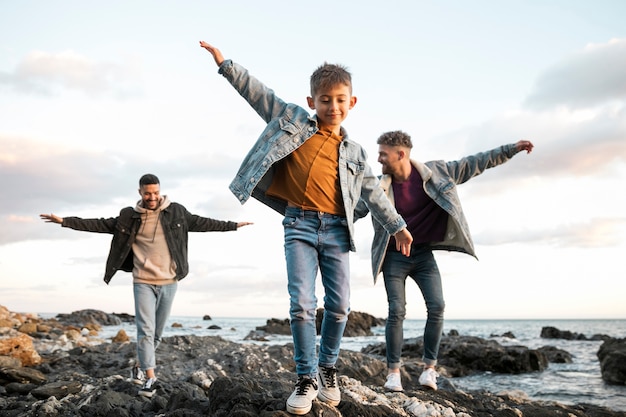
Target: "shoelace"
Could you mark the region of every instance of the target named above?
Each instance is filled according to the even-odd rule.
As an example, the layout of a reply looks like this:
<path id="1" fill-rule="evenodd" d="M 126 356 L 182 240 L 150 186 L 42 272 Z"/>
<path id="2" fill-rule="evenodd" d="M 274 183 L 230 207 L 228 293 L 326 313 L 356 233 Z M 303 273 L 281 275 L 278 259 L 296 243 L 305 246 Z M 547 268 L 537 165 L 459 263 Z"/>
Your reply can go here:
<path id="1" fill-rule="evenodd" d="M 308 378 L 304 378 L 297 382 L 296 387 L 296 395 L 306 395 L 308 389 L 311 385 L 314 389 L 318 389 L 315 383 L 312 379 Z"/>
<path id="2" fill-rule="evenodd" d="M 335 376 L 337 372 L 337 369 L 333 368 L 324 368 L 322 372 L 322 375 L 324 378 L 325 385 L 330 388 L 335 388 L 336 384 L 336 378 Z"/>

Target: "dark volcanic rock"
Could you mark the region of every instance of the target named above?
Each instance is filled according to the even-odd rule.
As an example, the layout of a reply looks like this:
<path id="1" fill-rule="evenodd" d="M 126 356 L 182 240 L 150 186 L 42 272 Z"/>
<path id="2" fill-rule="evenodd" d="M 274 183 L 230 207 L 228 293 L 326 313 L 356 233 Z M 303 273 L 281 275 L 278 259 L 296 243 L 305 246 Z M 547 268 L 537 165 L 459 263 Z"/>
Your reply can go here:
<path id="1" fill-rule="evenodd" d="M 572 363 L 572 355 L 568 352 L 553 346 L 544 346 L 538 349 L 538 350 L 544 354 L 547 358 L 549 363 Z"/>
<path id="2" fill-rule="evenodd" d="M 540 337 L 545 338 L 555 339 L 576 340 L 593 340 L 598 341 L 611 339 L 611 337 L 607 335 L 599 334 L 595 334 L 589 338 L 583 334 L 581 334 L 567 330 L 560 330 L 554 327 L 546 326 L 541 329 Z"/>
<path id="3" fill-rule="evenodd" d="M 343 337 L 370 336 L 373 334 L 371 330 L 372 327 L 383 325 L 385 321 L 366 313 L 352 311 L 349 315 Z M 256 332 L 251 332 L 248 339 L 259 340 L 268 334 L 291 335 L 290 319 L 281 319 L 273 318 L 267 320 L 265 326 L 260 326 L 256 327 Z M 319 308 L 316 312 L 316 329 L 318 336 L 320 333 L 321 325 L 324 315 L 324 308 Z"/>
<path id="4" fill-rule="evenodd" d="M 600 347 L 597 355 L 600 361 L 602 379 L 609 384 L 622 385 L 626 385 L 626 339 L 608 339 Z"/>
<path id="5" fill-rule="evenodd" d="M 75 311 L 69 314 L 57 314 L 56 319 L 61 323 L 74 325 L 80 327 L 81 327 L 89 323 L 93 323 L 101 326 L 108 325 L 118 325 L 122 323 L 122 319 L 115 314 L 109 314 L 99 310 L 86 309 L 84 310 Z"/>
<path id="6" fill-rule="evenodd" d="M 441 342 L 439 354 L 439 366 L 444 368 L 447 375 L 455 377 L 465 376 L 477 372 L 489 371 L 499 373 L 517 374 L 521 373 L 544 370 L 548 364 L 547 356 L 539 350 L 530 349 L 524 346 L 502 346 L 498 342 L 471 336 L 444 336 Z M 415 358 L 421 358 L 423 354 L 423 337 L 405 340 L 402 352 L 402 357 Z M 386 353 L 385 343 L 371 345 L 363 349 L 363 353 L 377 354 L 384 357 Z"/>
<path id="7" fill-rule="evenodd" d="M 272 318 L 267 320 L 265 326 L 257 326 L 256 330 L 264 332 L 268 334 L 287 335 L 291 335 L 290 323 L 290 319 L 282 319 Z"/>
<path id="8" fill-rule="evenodd" d="M 157 358 L 158 387 L 155 397 L 148 399 L 137 395 L 138 387 L 127 379 L 130 365 L 135 360 L 135 343 L 114 344 L 106 343 L 42 355 L 45 363 L 36 367 L 45 374 L 49 382 L 36 388 L 31 384 L 0 396 L 0 408 L 3 417 L 74 416 L 138 416 L 153 417 L 192 416 L 239 417 L 245 416 L 286 417 L 285 402 L 292 390 L 295 379 L 292 345 L 237 344 L 218 337 L 175 336 L 165 338 L 159 346 Z M 584 417 L 624 417 L 625 413 L 619 413 L 599 407 L 583 405 L 569 406 L 531 401 L 512 395 L 457 391 L 447 378 L 442 377 L 439 391 L 422 390 L 418 383 L 420 364 L 409 360 L 403 371 L 404 393 L 385 393 L 382 388 L 385 375 L 385 364 L 378 356 L 342 350 L 337 364 L 342 397 L 338 408 L 315 401 L 309 416 L 361 416 L 365 417 L 404 416 L 540 417 L 545 416 Z M 40 394 L 45 388 L 57 388 L 56 395 L 47 397 Z"/>

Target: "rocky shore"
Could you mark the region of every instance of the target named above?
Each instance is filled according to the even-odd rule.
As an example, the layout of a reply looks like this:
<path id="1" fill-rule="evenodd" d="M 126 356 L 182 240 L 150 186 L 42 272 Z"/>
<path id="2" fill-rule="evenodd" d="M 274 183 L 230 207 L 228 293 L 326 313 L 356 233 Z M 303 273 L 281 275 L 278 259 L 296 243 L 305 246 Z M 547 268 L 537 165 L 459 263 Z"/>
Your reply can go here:
<path id="1" fill-rule="evenodd" d="M 128 316 L 103 313 L 89 310 L 44 321 L 36 316 L 12 313 L 0 305 L 0 416 L 268 416 L 290 416 L 285 411 L 285 401 L 291 392 L 296 378 L 292 356 L 292 345 L 269 345 L 258 343 L 234 343 L 215 336 L 177 336 L 165 338 L 158 351 L 159 385 L 156 395 L 150 399 L 137 396 L 137 386 L 129 382 L 129 370 L 135 359 L 135 344 L 119 333 L 114 341 L 98 339 L 99 328 L 105 320 L 130 320 Z M 408 340 L 403 355 L 403 382 L 406 390 L 402 393 L 386 393 L 381 388 L 385 378 L 384 344 L 372 345 L 360 352 L 342 350 L 338 364 L 342 397 L 340 406 L 332 407 L 316 401 L 308 416 L 373 416 L 466 417 L 470 416 L 525 417 L 560 416 L 625 417 L 626 413 L 586 404 L 566 405 L 550 402 L 530 401 L 522 392 L 465 392 L 456 388 L 450 378 L 479 371 L 518 373 L 543 370 L 550 361 L 568 360 L 567 352 L 547 347 L 535 350 L 519 346 L 501 346 L 496 341 L 451 334 L 442 341 L 439 390 L 423 390 L 417 382 L 421 369 L 421 339 Z M 625 340 L 607 338 L 600 349 L 602 367 L 611 368 L 610 377 L 623 384 L 626 380 Z M 359 312 L 352 317 L 351 331 L 362 332 L 377 319 Z M 250 338 L 261 340 L 263 332 L 278 332 L 284 322 L 268 320 L 268 325 Z"/>

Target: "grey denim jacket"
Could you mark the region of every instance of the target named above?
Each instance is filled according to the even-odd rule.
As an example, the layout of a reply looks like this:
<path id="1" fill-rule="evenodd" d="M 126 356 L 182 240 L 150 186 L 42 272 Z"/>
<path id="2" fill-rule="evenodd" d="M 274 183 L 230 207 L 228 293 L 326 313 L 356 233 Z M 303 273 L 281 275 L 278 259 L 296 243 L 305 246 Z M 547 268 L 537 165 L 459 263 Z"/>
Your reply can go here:
<path id="1" fill-rule="evenodd" d="M 253 76 L 243 66 L 226 59 L 220 66 L 218 72 L 222 74 L 268 125 L 264 130 L 244 159 L 229 188 L 243 205 L 251 196 L 283 215 L 288 202 L 265 195 L 272 180 L 275 163 L 290 154 L 318 131 L 317 118 L 301 107 L 281 100 L 274 92 Z M 346 131 L 342 128 L 343 140 L 339 149 L 339 180 L 350 238 L 351 251 L 355 251 L 354 236 L 354 211 L 357 204 L 361 199 L 386 233 L 393 235 L 406 227 L 405 221 L 397 212 L 381 188 L 378 179 L 367 162 L 367 154 L 361 146 L 348 138 Z"/>
<path id="2" fill-rule="evenodd" d="M 461 184 L 482 173 L 487 169 L 503 164 L 519 152 L 514 144 L 507 144 L 489 151 L 480 153 L 457 160 L 448 162 L 440 160 L 423 163 L 411 160 L 422 178 L 425 193 L 449 214 L 447 227 L 444 240 L 440 242 L 432 242 L 429 247 L 433 250 L 443 250 L 456 251 L 468 254 L 477 258 L 475 252 L 468 224 L 463 212 L 456 185 Z M 390 236 L 373 218 L 374 236 L 371 251 L 372 272 L 375 283 L 381 270 Z M 390 201 L 395 204 L 391 176 L 384 174 L 381 178 L 381 185 Z M 365 205 L 360 204 L 357 208 L 357 218 L 364 217 L 367 213 Z"/>

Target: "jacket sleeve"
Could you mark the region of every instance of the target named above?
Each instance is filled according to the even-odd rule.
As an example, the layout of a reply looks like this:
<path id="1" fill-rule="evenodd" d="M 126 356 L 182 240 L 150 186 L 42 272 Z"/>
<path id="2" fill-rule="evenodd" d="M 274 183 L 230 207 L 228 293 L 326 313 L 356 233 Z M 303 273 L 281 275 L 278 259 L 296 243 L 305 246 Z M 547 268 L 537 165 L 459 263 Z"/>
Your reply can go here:
<path id="1" fill-rule="evenodd" d="M 190 232 L 229 231 L 237 231 L 237 222 L 229 221 L 218 220 L 197 215 L 190 213 L 187 209 L 182 206 L 180 206 L 184 214 Z"/>
<path id="2" fill-rule="evenodd" d="M 95 218 L 85 219 L 78 217 L 64 217 L 63 220 L 62 227 L 67 227 L 76 230 L 81 231 L 112 234 L 114 233 L 118 218 Z"/>
<path id="3" fill-rule="evenodd" d="M 367 216 L 369 213 L 369 209 L 361 197 L 358 202 L 355 208 L 354 213 L 354 221 L 356 221 L 362 218 Z"/>
<path id="4" fill-rule="evenodd" d="M 447 162 L 446 164 L 449 174 L 457 184 L 461 184 L 476 176 L 481 174 L 487 169 L 503 164 L 513 157 L 518 152 L 515 144 L 507 144 L 488 151 L 465 157 L 459 160 Z"/>
<path id="5" fill-rule="evenodd" d="M 407 226 L 403 218 L 399 215 L 391 201 L 389 200 L 380 184 L 378 177 L 373 174 L 370 166 L 366 164 L 365 171 L 361 188 L 361 197 L 355 207 L 354 213 L 359 214 L 366 215 L 365 208 L 367 208 L 371 214 L 373 219 L 377 221 L 390 235 L 394 235 Z M 359 205 L 362 201 L 365 207 Z"/>
<path id="6" fill-rule="evenodd" d="M 231 60 L 225 60 L 221 65 L 218 72 L 222 74 L 259 115 L 267 124 L 274 118 L 285 112 L 287 105 L 284 101 L 277 97 L 273 90 L 269 88 L 256 78 L 249 74 L 248 70 L 240 65 L 235 63 Z"/>

